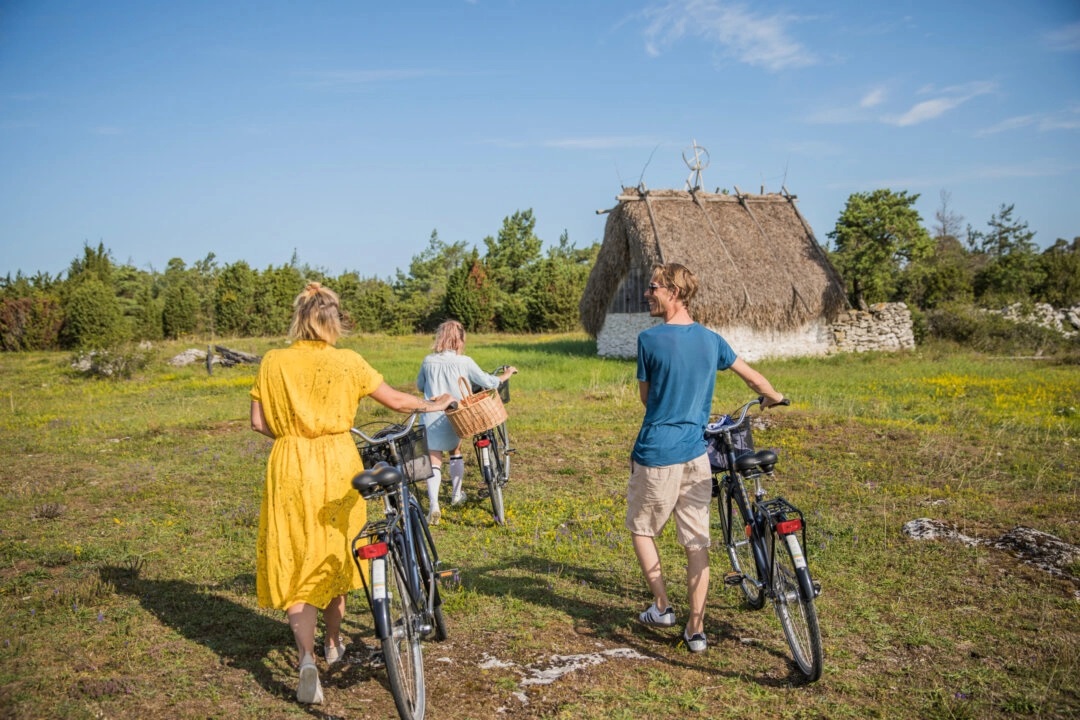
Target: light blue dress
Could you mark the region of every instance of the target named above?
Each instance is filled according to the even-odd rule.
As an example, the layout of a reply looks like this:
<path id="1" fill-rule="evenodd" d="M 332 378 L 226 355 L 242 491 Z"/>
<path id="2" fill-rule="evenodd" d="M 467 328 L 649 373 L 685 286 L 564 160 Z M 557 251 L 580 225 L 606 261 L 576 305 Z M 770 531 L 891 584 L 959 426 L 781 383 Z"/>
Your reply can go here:
<path id="1" fill-rule="evenodd" d="M 416 383 L 419 390 L 428 399 L 447 393 L 460 400 L 462 396 L 462 389 L 459 384 L 459 378 L 465 378 L 467 387 L 474 385 L 489 389 L 498 387 L 500 381 L 498 377 L 484 371 L 468 356 L 459 354 L 451 349 L 440 353 L 433 353 L 426 356 L 422 364 Z M 456 448 L 461 441 L 443 412 L 424 413 L 423 419 L 426 429 L 428 447 L 430 451 L 450 451 Z"/>

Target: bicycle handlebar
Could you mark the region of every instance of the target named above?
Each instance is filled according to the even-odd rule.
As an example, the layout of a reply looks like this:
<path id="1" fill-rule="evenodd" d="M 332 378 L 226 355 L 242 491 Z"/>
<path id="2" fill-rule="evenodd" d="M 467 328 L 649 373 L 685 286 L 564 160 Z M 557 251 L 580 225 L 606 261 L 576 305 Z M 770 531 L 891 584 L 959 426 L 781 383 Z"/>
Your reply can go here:
<path id="1" fill-rule="evenodd" d="M 409 415 L 405 423 L 399 426 L 401 431 L 386 434 L 379 437 L 373 437 L 368 435 L 358 428 L 351 428 L 350 432 L 355 435 L 359 436 L 370 444 L 375 445 L 385 444 L 399 439 L 405 436 L 411 430 L 417 419 L 420 413 L 415 411 Z M 382 432 L 381 429 L 376 435 Z"/>
<path id="2" fill-rule="evenodd" d="M 763 405 L 764 401 L 764 396 L 758 396 L 758 397 L 742 405 L 737 411 L 728 417 L 728 421 L 724 423 L 723 427 L 712 429 L 706 429 L 706 436 L 711 436 L 721 434 L 725 429 L 729 429 L 740 426 L 743 423 L 750 408 L 755 405 Z M 779 402 L 774 404 L 774 406 L 791 406 L 791 398 L 785 397 Z"/>

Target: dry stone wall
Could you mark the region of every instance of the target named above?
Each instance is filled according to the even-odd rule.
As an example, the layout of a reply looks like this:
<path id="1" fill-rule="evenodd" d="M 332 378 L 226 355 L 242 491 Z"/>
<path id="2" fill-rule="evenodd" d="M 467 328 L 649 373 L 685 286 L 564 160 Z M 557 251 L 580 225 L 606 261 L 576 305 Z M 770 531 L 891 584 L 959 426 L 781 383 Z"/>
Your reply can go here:
<path id="1" fill-rule="evenodd" d="M 849 310 L 840 314 L 831 326 L 834 352 L 843 352 L 892 351 L 911 349 L 915 348 L 915 341 L 910 311 L 905 303 L 876 303 L 866 311 L 858 310 Z"/>

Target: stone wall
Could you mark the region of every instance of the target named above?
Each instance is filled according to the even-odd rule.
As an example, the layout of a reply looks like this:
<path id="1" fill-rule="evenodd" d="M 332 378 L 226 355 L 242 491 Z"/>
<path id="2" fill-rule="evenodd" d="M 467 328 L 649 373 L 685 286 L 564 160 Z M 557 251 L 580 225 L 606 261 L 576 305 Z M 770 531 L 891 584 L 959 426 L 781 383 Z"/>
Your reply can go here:
<path id="1" fill-rule="evenodd" d="M 850 310 L 840 314 L 830 327 L 834 352 L 891 351 L 913 349 L 915 344 L 911 315 L 905 303 L 879 303 L 870 307 L 868 311 Z"/>
<path id="2" fill-rule="evenodd" d="M 832 333 L 829 325 L 822 321 L 793 330 L 785 331 L 757 331 L 744 327 L 713 328 L 726 339 L 740 357 L 749 362 L 754 362 L 767 357 L 794 357 L 812 355 L 824 355 L 832 351 Z M 636 358 L 637 335 L 642 331 L 661 322 L 647 313 L 614 313 L 607 315 L 604 326 L 597 337 L 597 354 L 604 357 Z"/>
<path id="3" fill-rule="evenodd" d="M 754 362 L 764 358 L 792 357 L 828 354 L 834 352 L 892 351 L 914 348 L 915 344 L 910 312 L 904 303 L 881 303 L 873 306 L 867 311 L 850 310 L 842 313 L 832 325 L 822 321 L 789 331 L 757 331 L 743 327 L 715 328 L 745 361 Z M 636 358 L 636 339 L 640 332 L 661 322 L 647 313 L 612 313 L 607 315 L 604 326 L 597 337 L 597 353 L 601 357 Z"/>

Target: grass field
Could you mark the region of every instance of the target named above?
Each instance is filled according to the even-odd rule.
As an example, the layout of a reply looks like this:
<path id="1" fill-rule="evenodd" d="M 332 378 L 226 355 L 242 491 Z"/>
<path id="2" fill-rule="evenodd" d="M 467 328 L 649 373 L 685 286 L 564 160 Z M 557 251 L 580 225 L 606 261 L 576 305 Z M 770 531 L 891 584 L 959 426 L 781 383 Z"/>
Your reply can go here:
<path id="1" fill-rule="evenodd" d="M 599 359 L 587 337 L 571 336 L 470 336 L 470 353 L 484 367 L 515 364 L 509 424 L 517 450 L 507 496 L 508 524 L 497 528 L 479 499 L 445 511 L 435 537 L 444 559 L 459 570 L 461 585 L 444 593 L 451 638 L 426 645 L 430 718 L 1075 718 L 1080 706 L 1080 560 L 1053 576 L 989 545 L 910 540 L 900 528 L 919 516 L 944 521 L 970 536 L 991 540 L 1022 524 L 1080 545 L 1080 367 L 1045 362 L 996 359 L 932 348 L 901 355 L 865 355 L 766 362 L 757 365 L 795 405 L 768 413 L 770 428 L 756 432 L 757 445 L 779 448 L 781 458 L 773 488 L 807 512 L 809 560 L 824 589 L 817 605 L 825 644 L 825 673 L 815 685 L 800 684 L 772 610 L 748 611 L 735 590 L 713 582 L 706 617 L 710 651 L 693 656 L 677 644 L 679 632 L 642 629 L 633 620 L 650 600 L 622 523 L 628 454 L 641 417 L 632 362 Z M 363 598 L 352 597 L 345 629 L 353 645 L 349 664 L 323 673 L 326 704 L 310 708 L 295 703 L 295 651 L 283 613 L 256 608 L 254 552 L 261 484 L 270 442 L 248 429 L 248 394 L 255 366 L 173 368 L 165 362 L 190 344 L 157 346 L 152 363 L 132 380 L 116 382 L 76 378 L 64 353 L 0 354 L 0 718 L 395 718 L 384 674 L 364 661 L 373 637 Z M 360 336 L 347 339 L 399 389 L 410 390 L 429 338 Z M 685 618 L 683 556 L 669 527 L 662 539 L 662 556 L 677 612 Z M 744 385 L 727 372 L 717 382 L 716 408 L 727 411 L 750 397 Z M 259 355 L 281 342 L 236 340 L 223 344 Z M 362 402 L 358 423 L 392 416 L 371 401 Z M 713 579 L 727 570 L 722 552 L 714 553 Z M 471 460 L 466 483 L 479 483 Z"/>

